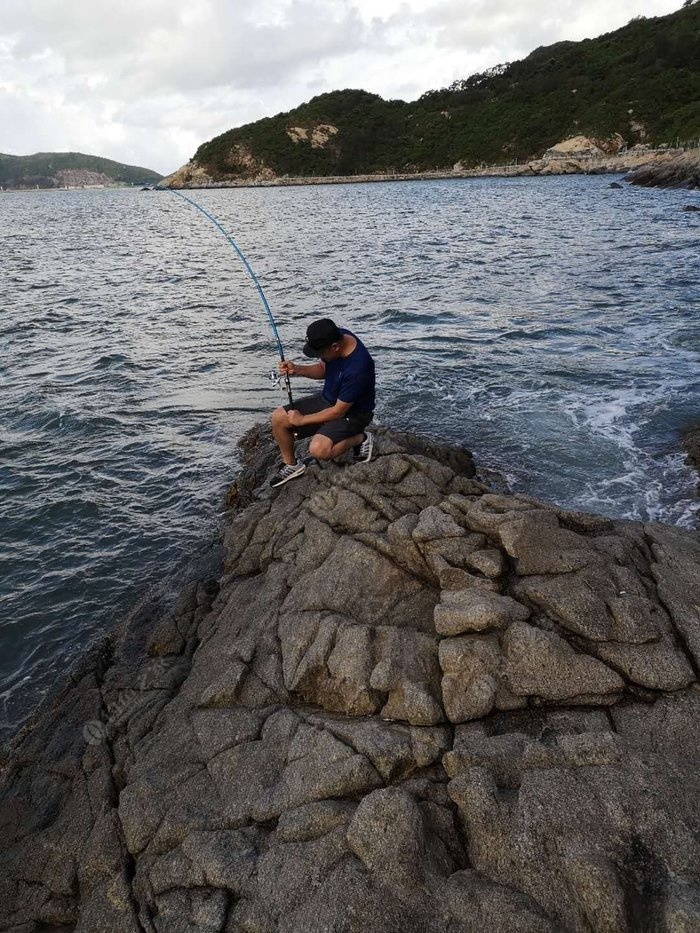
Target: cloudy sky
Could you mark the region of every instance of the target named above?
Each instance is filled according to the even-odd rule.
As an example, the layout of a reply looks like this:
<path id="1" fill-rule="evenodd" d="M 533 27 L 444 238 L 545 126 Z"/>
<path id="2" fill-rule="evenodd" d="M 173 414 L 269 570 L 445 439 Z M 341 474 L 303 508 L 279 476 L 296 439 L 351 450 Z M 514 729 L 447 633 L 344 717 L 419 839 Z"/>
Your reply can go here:
<path id="1" fill-rule="evenodd" d="M 657 16 L 679 9 L 683 0 L 441 0 L 260 0 L 249 4 L 225 0 L 2 0 L 0 23 L 0 152 L 22 155 L 38 151 L 81 151 L 144 166 L 167 174 L 188 160 L 200 143 L 229 128 L 288 109 L 324 91 L 348 87 L 363 88 L 386 97 L 409 99 L 498 63 L 521 58 L 536 47 L 564 39 L 592 37 L 622 26 L 636 15 Z"/>

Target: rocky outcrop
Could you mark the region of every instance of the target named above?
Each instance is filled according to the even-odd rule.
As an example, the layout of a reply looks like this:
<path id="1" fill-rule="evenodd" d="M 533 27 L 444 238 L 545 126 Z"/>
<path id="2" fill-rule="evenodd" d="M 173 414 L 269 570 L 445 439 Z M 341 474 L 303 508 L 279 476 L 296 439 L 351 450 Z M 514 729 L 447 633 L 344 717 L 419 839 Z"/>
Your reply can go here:
<path id="1" fill-rule="evenodd" d="M 475 169 L 468 169 L 459 162 L 455 167 L 455 174 L 489 176 L 493 175 L 512 176 L 538 176 L 580 174 L 618 174 L 627 173 L 625 180 L 637 184 L 657 184 L 649 179 L 659 179 L 667 176 L 678 179 L 681 173 L 676 160 L 680 159 L 683 166 L 694 166 L 700 155 L 693 150 L 684 154 L 679 150 L 651 150 L 643 146 L 636 146 L 628 150 L 614 151 L 615 139 L 594 141 L 584 137 L 575 137 L 547 150 L 541 158 L 522 163 L 498 167 L 491 166 Z M 658 183 L 658 187 L 693 187 L 692 174 L 688 177 L 688 184 L 668 184 Z"/>
<path id="2" fill-rule="evenodd" d="M 666 153 L 659 153 L 654 160 L 644 164 L 630 172 L 624 179 L 632 184 L 649 187 L 686 189 L 691 190 L 700 188 L 700 149 L 695 149 L 684 152 L 673 151 Z"/>
<path id="3" fill-rule="evenodd" d="M 208 579 L 187 585 L 174 609 L 144 608 L 131 615 L 121 632 L 81 665 L 70 681 L 7 751 L 2 778 L 0 902 L 3 929 L 194 933 L 198 931 L 450 931 L 688 931 L 700 928 L 700 607 L 700 538 L 674 527 L 606 519 L 491 490 L 476 477 L 469 453 L 379 430 L 376 459 L 367 464 L 312 466 L 302 478 L 277 490 L 257 489 L 275 459 L 264 432 L 246 438 L 247 466 L 233 490 L 221 566 Z"/>
<path id="4" fill-rule="evenodd" d="M 338 132 L 338 128 L 331 124 L 318 123 L 310 127 L 300 126 L 292 126 L 287 129 L 287 134 L 294 144 L 302 142 L 310 144 L 311 148 L 324 148 L 327 144 Z"/>
<path id="5" fill-rule="evenodd" d="M 185 188 L 194 188 L 207 187 L 213 183 L 213 178 L 196 161 L 192 161 L 179 168 L 177 171 L 163 179 L 158 187 Z"/>
<path id="6" fill-rule="evenodd" d="M 604 139 L 594 139 L 580 135 L 563 140 L 543 153 L 542 160 L 549 161 L 560 159 L 598 159 L 619 154 L 627 151 L 626 142 L 619 133 Z"/>
<path id="7" fill-rule="evenodd" d="M 248 146 L 241 144 L 237 144 L 231 148 L 226 160 L 227 172 L 223 180 L 233 186 L 237 183 L 268 182 L 276 177 L 274 172 L 259 159 L 255 157 Z M 161 181 L 158 187 L 185 188 L 192 188 L 215 187 L 220 185 L 221 179 L 212 174 L 194 159 Z"/>
<path id="8" fill-rule="evenodd" d="M 545 160 L 579 158 L 601 158 L 604 154 L 603 150 L 592 140 L 583 136 L 576 136 L 560 142 L 546 151 L 542 157 Z"/>

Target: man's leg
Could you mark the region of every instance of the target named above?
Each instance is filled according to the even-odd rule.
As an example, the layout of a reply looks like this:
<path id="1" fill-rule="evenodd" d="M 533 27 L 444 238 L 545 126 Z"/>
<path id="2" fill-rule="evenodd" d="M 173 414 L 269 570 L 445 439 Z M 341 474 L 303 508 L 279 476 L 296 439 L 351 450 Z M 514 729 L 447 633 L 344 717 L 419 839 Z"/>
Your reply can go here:
<path id="1" fill-rule="evenodd" d="M 288 465 L 292 465 L 296 463 L 295 450 L 295 439 L 293 430 L 289 426 L 289 422 L 286 411 L 282 406 L 273 411 L 272 416 L 272 427 L 273 435 L 279 447 L 284 463 Z"/>
<path id="2" fill-rule="evenodd" d="M 362 443 L 364 436 L 363 432 L 348 438 L 335 442 L 328 437 L 322 434 L 316 434 L 310 443 L 309 452 L 314 458 L 321 460 L 334 459 L 339 457 L 353 447 Z"/>

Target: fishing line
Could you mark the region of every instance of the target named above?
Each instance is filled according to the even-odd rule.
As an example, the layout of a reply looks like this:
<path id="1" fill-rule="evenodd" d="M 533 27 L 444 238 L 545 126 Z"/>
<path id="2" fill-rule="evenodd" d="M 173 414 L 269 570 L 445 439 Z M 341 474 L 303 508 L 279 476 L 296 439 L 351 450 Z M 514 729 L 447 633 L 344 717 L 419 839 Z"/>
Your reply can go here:
<path id="1" fill-rule="evenodd" d="M 157 190 L 165 190 L 183 199 L 199 211 L 212 222 L 228 241 L 244 265 L 257 290 L 268 318 L 277 346 L 281 362 L 285 362 L 284 350 L 273 314 L 261 285 L 249 262 L 233 238 L 216 218 L 196 202 L 183 194 L 178 190 L 170 188 L 157 188 Z M 295 407 L 288 373 L 284 373 L 285 386 L 289 400 L 290 406 Z"/>

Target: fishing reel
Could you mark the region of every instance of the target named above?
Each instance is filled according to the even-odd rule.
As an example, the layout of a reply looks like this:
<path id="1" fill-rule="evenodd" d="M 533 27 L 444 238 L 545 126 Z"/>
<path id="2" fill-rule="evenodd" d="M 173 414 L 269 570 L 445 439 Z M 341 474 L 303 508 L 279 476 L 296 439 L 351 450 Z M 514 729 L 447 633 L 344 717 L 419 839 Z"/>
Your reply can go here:
<path id="1" fill-rule="evenodd" d="M 284 388 L 286 391 L 290 406 L 294 408 L 294 403 L 288 375 L 282 374 L 275 370 L 269 370 L 268 376 L 271 386 L 275 388 Z M 284 379 L 284 387 L 282 385 Z"/>

